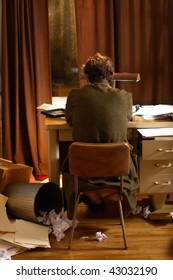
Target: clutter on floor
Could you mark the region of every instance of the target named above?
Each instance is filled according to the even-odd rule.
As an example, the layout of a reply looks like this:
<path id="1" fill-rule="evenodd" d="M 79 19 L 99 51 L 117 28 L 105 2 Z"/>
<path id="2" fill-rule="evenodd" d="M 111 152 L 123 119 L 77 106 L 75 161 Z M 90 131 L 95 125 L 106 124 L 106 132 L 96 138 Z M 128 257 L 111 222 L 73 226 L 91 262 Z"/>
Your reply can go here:
<path id="1" fill-rule="evenodd" d="M 0 260 L 7 259 L 11 259 L 11 257 L 22 252 L 39 247 L 50 249 L 49 235 L 51 232 L 59 243 L 65 236 L 65 231 L 72 225 L 72 221 L 67 218 L 62 211 L 62 195 L 61 188 L 55 184 L 50 182 L 47 178 L 44 182 L 40 181 L 35 182 L 32 173 L 32 168 L 21 164 L 12 164 L 9 160 L 0 159 L 0 242 Z M 154 211 L 152 210 L 148 199 L 143 199 L 137 206 L 132 213 L 134 215 L 138 215 L 143 218 L 152 220 L 171 219 L 173 218 L 173 209 L 165 208 Z M 105 241 L 108 237 L 99 230 L 95 235 L 95 240 L 101 242 Z M 79 239 L 85 240 L 91 238 L 88 236 L 83 236 Z M 78 225 L 78 221 L 75 221 L 75 228 Z"/>
<path id="2" fill-rule="evenodd" d="M 0 195 L 0 214 L 1 218 L 0 223 L 0 259 L 10 259 L 14 255 L 25 251 L 31 249 L 38 247 L 46 248 L 50 248 L 49 237 L 49 233 L 50 235 L 51 231 L 58 241 L 65 237 L 64 232 L 66 230 L 70 227 L 70 225 L 62 214 L 62 213 L 57 214 L 54 209 L 47 213 L 40 211 L 41 215 L 38 219 L 38 224 L 34 222 L 30 222 L 22 219 L 9 219 L 7 213 L 6 204 L 9 198 L 1 194 Z"/>

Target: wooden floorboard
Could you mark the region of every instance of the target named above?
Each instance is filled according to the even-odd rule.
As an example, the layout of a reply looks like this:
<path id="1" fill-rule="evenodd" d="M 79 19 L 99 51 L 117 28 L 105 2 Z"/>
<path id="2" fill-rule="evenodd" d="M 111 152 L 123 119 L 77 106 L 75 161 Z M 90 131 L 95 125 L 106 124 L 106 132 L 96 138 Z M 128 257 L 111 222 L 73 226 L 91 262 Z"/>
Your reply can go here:
<path id="1" fill-rule="evenodd" d="M 165 220 L 151 221 L 143 217 L 143 215 L 130 215 L 125 221 L 128 244 L 128 249 L 125 251 L 123 241 L 121 228 L 117 214 L 118 209 L 114 206 L 114 202 L 110 199 L 106 199 L 106 207 L 104 213 L 92 213 L 85 204 L 79 204 L 78 215 L 79 224 L 75 231 L 74 238 L 71 251 L 67 249 L 68 244 L 69 230 L 65 231 L 65 238 L 58 243 L 55 238 L 51 233 L 50 240 L 51 248 L 45 249 L 41 248 L 37 248 L 33 250 L 30 250 L 12 257 L 13 260 L 91 260 L 167 260 L 173 260 L 173 224 L 172 220 L 164 221 Z M 107 235 L 108 238 L 103 242 L 98 242 L 95 237 L 96 232 L 100 231 Z M 85 240 L 79 239 L 84 236 L 88 236 L 89 238 Z"/>

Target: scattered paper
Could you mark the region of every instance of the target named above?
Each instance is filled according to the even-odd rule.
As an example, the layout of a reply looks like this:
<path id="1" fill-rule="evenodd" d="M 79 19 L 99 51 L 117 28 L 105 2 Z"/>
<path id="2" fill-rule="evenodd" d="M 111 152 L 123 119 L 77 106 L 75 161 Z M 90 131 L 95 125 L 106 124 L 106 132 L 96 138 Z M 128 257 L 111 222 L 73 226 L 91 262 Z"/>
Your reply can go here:
<path id="1" fill-rule="evenodd" d="M 7 197 L 2 195 L 1 193 L 0 196 L 0 218 L 1 216 L 0 221 L 0 232 L 15 232 L 15 229 L 14 224 L 12 224 L 8 218 L 6 210 L 6 206 L 5 206 L 8 199 Z"/>
<path id="2" fill-rule="evenodd" d="M 62 213 L 56 214 L 57 213 L 53 210 L 49 213 L 49 217 L 53 228 L 53 233 L 57 240 L 57 241 L 61 241 L 65 236 L 64 232 L 71 226 L 67 223 L 67 222 L 62 215 Z"/>
<path id="3" fill-rule="evenodd" d="M 151 213 L 149 209 L 151 207 L 149 205 L 143 208 L 141 206 L 137 205 L 136 207 L 132 212 L 133 215 L 139 215 L 145 218 L 146 219 L 147 219 L 150 213 Z"/>
<path id="4" fill-rule="evenodd" d="M 136 207 L 132 212 L 133 215 L 137 215 L 141 213 L 142 211 L 142 207 L 138 205 Z"/>
<path id="5" fill-rule="evenodd" d="M 22 220 L 16 220 L 15 227 L 16 227 L 15 238 L 14 242 L 21 244 L 31 244 L 39 246 L 44 247 L 50 248 L 49 239 L 48 240 L 48 235 L 51 231 L 52 230 L 48 227 L 30 222 Z"/>
<path id="6" fill-rule="evenodd" d="M 68 223 L 71 228 L 73 221 L 74 220 L 70 220 L 66 217 L 64 217 L 64 220 Z M 75 222 L 74 228 L 76 228 L 79 222 L 77 219 Z"/>
<path id="7" fill-rule="evenodd" d="M 53 229 L 52 234 L 56 237 L 57 241 L 59 241 L 65 237 L 64 231 L 65 232 L 70 226 L 71 228 L 72 224 L 73 221 L 68 219 L 67 217 L 63 216 L 63 214 L 61 212 L 57 214 L 55 210 L 54 209 L 49 212 L 39 211 L 40 215 L 37 218 L 39 222 L 45 225 L 50 225 Z M 75 224 L 75 229 L 77 226 L 78 222 L 79 223 L 76 219 Z"/>
<path id="8" fill-rule="evenodd" d="M 102 242 L 106 240 L 107 238 L 107 237 L 104 233 L 98 232 L 96 232 L 96 239 L 100 242 Z"/>
<path id="9" fill-rule="evenodd" d="M 11 256 L 21 253 L 27 250 L 26 248 L 22 248 L 18 246 L 16 246 L 7 242 L 0 241 L 0 260 L 7 259 L 11 259 Z"/>
<path id="10" fill-rule="evenodd" d="M 146 217 L 146 220 L 151 212 L 149 209 L 149 206 L 146 206 L 143 210 L 143 215 L 145 219 Z"/>
<path id="11" fill-rule="evenodd" d="M 165 115 L 173 113 L 173 105 L 157 104 L 159 105 L 147 105 L 139 106 L 133 114 L 133 115 L 146 116 L 152 116 Z"/>
<path id="12" fill-rule="evenodd" d="M 11 244 L 11 246 L 14 245 L 12 246 L 17 246 L 18 248 L 33 249 L 37 247 L 36 245 L 23 243 L 15 242 L 15 233 L 6 233 L 2 235 L 0 239 L 2 240 L 0 241 L 4 241 L 8 243 L 6 244 Z"/>
<path id="13" fill-rule="evenodd" d="M 9 253 L 6 249 L 0 249 L 0 260 L 11 260 L 11 257 Z"/>
<path id="14" fill-rule="evenodd" d="M 144 129 L 138 129 L 138 131 L 142 136 L 148 138 L 146 137 L 150 137 L 165 136 L 163 137 L 168 136 L 173 136 L 173 128 L 148 128 Z"/>
<path id="15" fill-rule="evenodd" d="M 89 239 L 89 236 L 84 236 L 80 237 L 80 240 L 85 240 Z"/>
<path id="16" fill-rule="evenodd" d="M 29 249 L 32 249 L 37 247 L 41 247 L 50 248 L 50 245 L 48 235 L 52 230 L 50 227 L 29 222 L 22 220 L 14 220 L 13 222 L 8 218 L 6 208 L 6 203 L 9 198 L 1 194 L 0 193 L 0 260 L 6 259 L 10 259 L 14 255 L 25 251 Z"/>
<path id="17" fill-rule="evenodd" d="M 65 109 L 66 105 L 67 97 L 63 97 L 65 96 L 61 97 L 52 97 L 52 104 L 44 103 L 37 107 L 37 109 L 46 110 L 61 109 Z"/>

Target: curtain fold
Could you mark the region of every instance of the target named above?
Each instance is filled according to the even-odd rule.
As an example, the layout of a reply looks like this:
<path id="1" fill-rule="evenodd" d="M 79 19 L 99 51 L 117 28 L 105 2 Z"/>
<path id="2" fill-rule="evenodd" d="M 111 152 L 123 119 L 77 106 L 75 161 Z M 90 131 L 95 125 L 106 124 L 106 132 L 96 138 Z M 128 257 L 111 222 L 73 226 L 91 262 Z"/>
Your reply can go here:
<path id="1" fill-rule="evenodd" d="M 43 103 L 51 103 L 51 81 L 48 26 L 48 9 L 47 0 L 27 0 L 23 1 L 17 0 L 12 1 L 8 0 L 3 0 L 2 5 L 2 78 L 3 82 L 2 99 L 2 113 L 3 145 L 3 157 L 17 163 L 21 163 L 33 166 L 36 174 L 47 174 L 47 142 L 46 133 L 44 125 L 44 118 L 35 108 Z"/>
<path id="2" fill-rule="evenodd" d="M 116 69 L 120 72 L 139 72 L 141 76 L 141 80 L 140 83 L 118 83 L 118 86 L 132 92 L 135 103 L 143 104 L 173 104 L 173 97 L 172 93 L 173 87 L 171 76 L 173 65 L 171 62 L 172 54 L 173 38 L 172 34 L 173 30 L 173 22 L 170 20 L 173 14 L 173 5 L 172 1 L 166 0 L 132 0 L 134 1 L 126 0 L 115 0 L 115 30 L 116 38 L 115 43 L 117 51 L 116 52 Z"/>
<path id="3" fill-rule="evenodd" d="M 148 104 L 173 104 L 173 84 L 171 76 L 173 71 L 172 57 L 173 35 L 173 22 L 171 19 L 173 15 L 173 1 L 167 0 L 112 0 L 108 1 L 100 0 L 98 6 L 98 1 L 90 0 L 76 0 L 77 33 L 78 45 L 78 58 L 79 68 L 84 63 L 88 57 L 96 52 L 100 52 L 111 57 L 115 63 L 115 71 L 119 72 L 140 73 L 141 79 L 140 83 L 130 82 L 117 82 L 116 86 L 124 89 L 133 93 L 133 100 L 135 104 L 147 105 Z"/>
<path id="4" fill-rule="evenodd" d="M 115 51 L 114 44 L 114 21 L 113 0 L 101 0 L 97 1 L 93 0 L 75 0 L 76 15 L 77 35 L 78 62 L 79 70 L 79 76 L 81 72 L 80 71 L 82 66 L 85 62 L 88 57 L 98 52 L 111 57 L 114 62 L 114 55 Z M 84 83 L 81 81 L 81 85 Z"/>

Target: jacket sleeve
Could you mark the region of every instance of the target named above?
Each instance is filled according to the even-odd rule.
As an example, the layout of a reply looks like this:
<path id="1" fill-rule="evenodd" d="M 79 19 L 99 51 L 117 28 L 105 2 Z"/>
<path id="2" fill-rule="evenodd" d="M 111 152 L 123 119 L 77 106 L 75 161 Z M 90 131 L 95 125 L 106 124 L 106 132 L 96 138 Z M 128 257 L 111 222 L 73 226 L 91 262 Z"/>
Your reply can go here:
<path id="1" fill-rule="evenodd" d="M 75 103 L 76 92 L 77 91 L 73 90 L 71 91 L 70 91 L 69 95 L 68 95 L 66 104 L 65 113 L 66 122 L 71 126 L 73 126 L 73 114 Z"/>
<path id="2" fill-rule="evenodd" d="M 132 117 L 132 110 L 133 102 L 132 95 L 133 94 L 129 93 L 129 103 L 128 114 L 127 115 L 128 121 L 130 121 Z"/>

